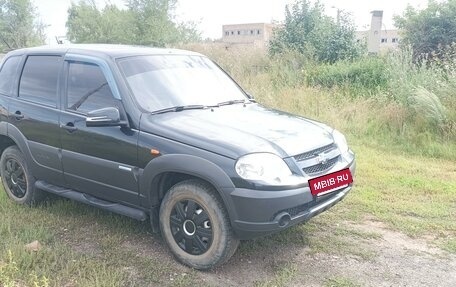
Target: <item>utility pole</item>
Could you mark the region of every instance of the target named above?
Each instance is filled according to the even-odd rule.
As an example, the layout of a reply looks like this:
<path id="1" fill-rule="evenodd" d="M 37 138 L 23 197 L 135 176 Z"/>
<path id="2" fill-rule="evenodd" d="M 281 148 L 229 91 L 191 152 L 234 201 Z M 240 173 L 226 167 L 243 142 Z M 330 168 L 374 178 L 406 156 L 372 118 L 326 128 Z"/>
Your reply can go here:
<path id="1" fill-rule="evenodd" d="M 340 9 L 334 6 L 330 7 L 333 9 L 337 9 L 337 16 L 336 21 L 338 27 L 340 24 L 340 19 L 342 11 L 342 9 Z"/>

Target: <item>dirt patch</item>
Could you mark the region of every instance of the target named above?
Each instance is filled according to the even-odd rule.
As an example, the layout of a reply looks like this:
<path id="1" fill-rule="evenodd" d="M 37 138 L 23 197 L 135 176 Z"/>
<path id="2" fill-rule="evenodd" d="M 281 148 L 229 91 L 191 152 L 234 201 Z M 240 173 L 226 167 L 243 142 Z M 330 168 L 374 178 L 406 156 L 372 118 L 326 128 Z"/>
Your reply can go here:
<path id="1" fill-rule="evenodd" d="M 295 281 L 297 286 L 304 284 L 311 286 L 321 286 L 323 278 L 348 278 L 352 281 L 363 286 L 436 286 L 456 286 L 456 257 L 432 246 L 426 239 L 413 239 L 401 233 L 389 230 L 380 222 L 367 221 L 362 224 L 356 224 L 344 223 L 350 228 L 356 228 L 367 231 L 381 233 L 381 238 L 356 241 L 360 249 L 369 249 L 375 252 L 376 256 L 371 260 L 363 260 L 349 255 L 341 257 L 322 254 L 310 257 L 304 252 L 300 254 L 299 258 L 310 266 L 306 271 L 303 267 L 299 279 Z"/>
<path id="2" fill-rule="evenodd" d="M 374 232 L 378 233 L 382 235 L 381 239 L 377 243 L 383 248 L 387 248 L 391 246 L 394 246 L 399 249 L 403 249 L 404 251 L 408 251 L 421 253 L 425 253 L 433 255 L 437 255 L 446 256 L 447 254 L 442 250 L 436 247 L 432 246 L 432 242 L 435 238 L 431 236 L 427 236 L 424 238 L 413 239 L 408 236 L 401 233 L 389 230 L 386 225 L 382 222 L 378 221 L 373 221 L 369 220 L 364 222 L 364 224 L 357 224 L 345 223 L 358 229 L 369 232 Z"/>
<path id="3" fill-rule="evenodd" d="M 360 250 L 365 250 L 376 255 L 372 258 L 367 260 L 351 254 L 339 255 L 328 253 L 315 253 L 307 246 L 299 246 L 295 244 L 283 244 L 273 249 L 269 248 L 259 248 L 256 252 L 248 254 L 237 253 L 229 263 L 213 273 L 203 273 L 199 275 L 206 281 L 218 286 L 236 286 L 267 285 L 274 282 L 275 278 L 281 274 L 277 272 L 281 267 L 292 264 L 297 271 L 282 286 L 322 286 L 330 280 L 335 278 L 336 286 L 339 278 L 348 286 L 436 286 L 456 286 L 456 256 L 447 253 L 435 247 L 424 239 L 413 239 L 401 233 L 389 230 L 381 222 L 367 221 L 361 224 L 357 224 L 346 222 L 342 224 L 345 228 L 378 233 L 382 235 L 377 238 L 362 238 L 346 235 L 346 240 L 353 240 Z"/>
<path id="4" fill-rule="evenodd" d="M 158 274 L 162 286 L 185 286 L 196 282 L 203 286 L 377 286 L 456 286 L 456 256 L 435 247 L 432 243 L 432 237 L 415 239 L 398 232 L 390 230 L 381 222 L 367 220 L 362 223 L 342 222 L 332 229 L 309 232 L 309 234 L 300 234 L 302 241 L 279 235 L 242 243 L 240 249 L 227 264 L 215 270 L 203 272 L 198 272 L 177 263 L 159 236 L 148 234 L 128 237 L 120 244 L 121 248 L 136 258 L 151 258 L 169 268 Z M 96 253 L 97 246 L 75 245 L 75 249 L 85 249 Z M 142 276 L 135 268 L 131 266 L 131 278 L 138 278 Z M 184 276 L 193 278 L 177 284 L 176 280 Z M 325 244 L 325 240 L 334 247 L 318 249 Z M 290 232 L 291 236 L 302 231 L 297 229 Z M 360 256 L 365 253 L 373 255 L 368 257 Z M 338 250 L 349 246 L 348 250 Z M 135 282 L 141 286 L 140 279 Z"/>

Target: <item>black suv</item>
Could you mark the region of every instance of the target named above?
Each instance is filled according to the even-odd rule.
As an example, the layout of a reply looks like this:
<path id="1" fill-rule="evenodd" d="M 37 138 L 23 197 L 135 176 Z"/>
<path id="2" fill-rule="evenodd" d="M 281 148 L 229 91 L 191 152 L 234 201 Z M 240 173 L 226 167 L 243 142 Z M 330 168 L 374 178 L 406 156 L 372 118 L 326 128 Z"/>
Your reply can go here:
<path id="1" fill-rule="evenodd" d="M 323 124 L 262 106 L 246 93 L 221 69 L 205 56 L 187 51 L 111 45 L 75 45 L 66 47 L 22 49 L 8 53 L 1 64 L 0 77 L 0 168 L 3 185 L 8 196 L 17 203 L 30 205 L 40 200 L 46 192 L 58 195 L 140 220 L 150 219 L 154 233 L 159 231 L 177 259 L 193 268 L 206 269 L 223 263 L 233 255 L 240 240 L 271 234 L 307 220 L 339 202 L 351 190 L 355 165 L 354 155 L 341 133 Z"/>

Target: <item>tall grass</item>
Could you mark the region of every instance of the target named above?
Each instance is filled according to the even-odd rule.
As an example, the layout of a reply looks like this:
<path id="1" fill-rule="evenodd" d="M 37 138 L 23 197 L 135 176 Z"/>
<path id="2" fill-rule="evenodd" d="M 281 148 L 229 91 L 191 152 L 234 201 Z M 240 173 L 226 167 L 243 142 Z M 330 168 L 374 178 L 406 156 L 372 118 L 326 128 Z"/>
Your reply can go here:
<path id="1" fill-rule="evenodd" d="M 299 55 L 291 53 L 277 58 L 271 58 L 262 50 L 242 48 L 229 48 L 212 44 L 185 46 L 184 48 L 200 52 L 209 56 L 218 63 L 261 103 L 273 107 L 326 122 L 342 130 L 354 141 L 366 144 L 374 144 L 412 153 L 436 157 L 456 158 L 456 64 L 449 63 L 424 63 L 417 65 L 413 63 L 411 51 L 403 51 L 378 57 L 367 57 L 351 61 L 343 61 L 331 65 L 312 62 Z"/>
<path id="2" fill-rule="evenodd" d="M 343 88 L 354 96 L 362 96 L 375 94 L 386 91 L 388 86 L 388 82 L 390 78 L 390 74 L 387 68 L 387 63 L 385 59 L 378 57 L 369 57 L 356 61 L 341 61 L 334 64 L 327 64 L 315 65 L 314 69 L 309 69 L 307 75 L 307 83 L 308 85 L 331 89 L 335 87 Z"/>

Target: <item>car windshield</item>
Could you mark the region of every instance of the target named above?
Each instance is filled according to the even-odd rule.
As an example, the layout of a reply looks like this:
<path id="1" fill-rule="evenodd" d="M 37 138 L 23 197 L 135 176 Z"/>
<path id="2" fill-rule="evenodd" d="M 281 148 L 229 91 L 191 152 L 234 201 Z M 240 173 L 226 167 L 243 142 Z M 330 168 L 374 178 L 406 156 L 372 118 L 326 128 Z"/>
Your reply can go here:
<path id="1" fill-rule="evenodd" d="M 134 96 L 140 105 L 146 110 L 150 112 L 158 111 L 174 107 L 179 107 L 199 105 L 208 106 L 214 106 L 221 103 L 236 103 L 249 100 L 244 93 L 231 78 L 226 75 L 219 67 L 206 57 L 194 55 L 152 55 L 150 56 L 144 56 L 132 57 L 121 59 L 118 63 Z"/>

